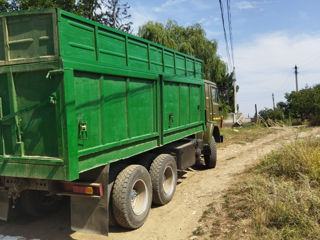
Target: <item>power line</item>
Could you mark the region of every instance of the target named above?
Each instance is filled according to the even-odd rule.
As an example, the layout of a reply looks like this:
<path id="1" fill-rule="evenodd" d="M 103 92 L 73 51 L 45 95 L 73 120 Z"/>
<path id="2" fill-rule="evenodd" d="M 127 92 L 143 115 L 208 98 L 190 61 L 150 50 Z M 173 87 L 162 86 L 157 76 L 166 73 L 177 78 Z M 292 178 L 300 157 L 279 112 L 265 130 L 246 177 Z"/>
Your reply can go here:
<path id="1" fill-rule="evenodd" d="M 228 61 L 228 62 L 231 67 L 231 59 L 229 49 L 229 45 L 227 36 L 226 31 L 225 24 L 224 15 L 223 4 L 221 0 L 219 0 L 220 9 L 222 22 L 224 34 L 224 37 L 226 45 L 226 49 Z"/>
<path id="2" fill-rule="evenodd" d="M 229 31 L 229 35 L 231 50 L 231 56 L 232 62 L 233 68 L 235 64 L 234 63 L 234 52 L 233 43 L 232 28 L 231 15 L 230 0 L 227 0 L 227 10 Z"/>

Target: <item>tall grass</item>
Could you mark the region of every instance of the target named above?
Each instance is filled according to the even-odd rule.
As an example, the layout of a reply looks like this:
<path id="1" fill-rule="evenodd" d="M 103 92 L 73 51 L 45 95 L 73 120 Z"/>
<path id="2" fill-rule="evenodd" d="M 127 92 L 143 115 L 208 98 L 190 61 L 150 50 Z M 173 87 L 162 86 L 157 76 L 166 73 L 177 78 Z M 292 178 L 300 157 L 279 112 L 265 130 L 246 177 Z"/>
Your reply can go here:
<path id="1" fill-rule="evenodd" d="M 300 175 L 305 175 L 309 177 L 310 180 L 317 180 L 320 184 L 320 138 L 307 138 L 309 139 L 301 140 L 297 141 L 285 147 L 280 151 L 274 153 L 266 158 L 260 165 L 257 169 L 261 173 L 267 173 L 271 176 L 284 177 L 290 179 L 296 180 L 302 176 Z"/>
<path id="2" fill-rule="evenodd" d="M 221 206 L 221 211 L 214 210 L 215 214 L 206 217 L 208 229 L 212 238 L 219 239 L 289 239 L 320 239 L 320 138 L 310 138 L 303 140 L 299 140 L 294 143 L 284 147 L 279 151 L 273 153 L 268 156 L 256 167 L 250 171 L 242 181 L 230 189 L 228 191 Z M 227 227 L 221 231 L 222 225 Z"/>

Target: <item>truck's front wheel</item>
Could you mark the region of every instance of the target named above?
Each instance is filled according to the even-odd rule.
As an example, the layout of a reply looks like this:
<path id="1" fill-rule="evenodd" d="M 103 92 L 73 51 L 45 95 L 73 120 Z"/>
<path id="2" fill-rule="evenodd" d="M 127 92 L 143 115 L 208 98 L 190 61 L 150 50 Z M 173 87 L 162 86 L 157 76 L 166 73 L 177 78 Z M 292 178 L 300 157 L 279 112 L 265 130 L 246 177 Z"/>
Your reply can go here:
<path id="1" fill-rule="evenodd" d="M 134 229 L 138 228 L 143 225 L 147 217 L 150 210 L 152 199 L 152 188 L 150 176 L 146 168 L 140 165 L 130 165 L 120 172 L 115 181 L 112 194 L 112 208 L 114 217 L 117 223 L 121 226 L 128 229 Z"/>
<path id="2" fill-rule="evenodd" d="M 161 154 L 156 157 L 151 165 L 150 170 L 150 174 L 152 182 L 153 190 L 153 203 L 160 205 L 164 205 L 172 199 L 175 192 L 177 179 L 177 169 L 176 162 L 173 156 L 169 154 Z"/>
<path id="3" fill-rule="evenodd" d="M 211 168 L 215 168 L 217 159 L 216 144 L 215 140 L 212 136 L 211 142 L 207 145 L 204 147 L 203 152 L 206 168 L 210 169 Z"/>

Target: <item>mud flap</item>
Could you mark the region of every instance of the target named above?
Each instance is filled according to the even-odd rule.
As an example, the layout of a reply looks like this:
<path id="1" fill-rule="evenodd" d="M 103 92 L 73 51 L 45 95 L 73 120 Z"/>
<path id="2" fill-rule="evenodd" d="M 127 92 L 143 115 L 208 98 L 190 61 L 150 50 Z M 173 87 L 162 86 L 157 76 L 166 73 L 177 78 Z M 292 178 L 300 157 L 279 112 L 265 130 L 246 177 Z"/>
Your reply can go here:
<path id="1" fill-rule="evenodd" d="M 8 220 L 10 204 L 10 199 L 8 197 L 8 191 L 4 190 L 0 190 L 0 220 L 6 221 Z"/>
<path id="2" fill-rule="evenodd" d="M 101 183 L 103 187 L 103 196 L 100 198 L 88 198 L 73 196 L 71 198 L 71 230 L 87 233 L 91 233 L 104 235 L 108 235 L 109 227 L 109 196 L 108 185 L 109 165 L 105 166 L 106 167 L 101 168 L 90 176 L 85 178 L 86 181 L 91 180 L 92 182 Z M 96 178 L 93 182 L 93 178 Z"/>

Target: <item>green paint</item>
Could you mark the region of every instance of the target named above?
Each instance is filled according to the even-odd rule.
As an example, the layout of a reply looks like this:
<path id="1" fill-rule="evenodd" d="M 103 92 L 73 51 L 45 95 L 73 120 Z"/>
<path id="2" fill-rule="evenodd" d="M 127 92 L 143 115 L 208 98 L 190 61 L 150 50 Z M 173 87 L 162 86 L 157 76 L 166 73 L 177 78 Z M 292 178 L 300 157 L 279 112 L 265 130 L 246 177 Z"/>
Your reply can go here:
<path id="1" fill-rule="evenodd" d="M 204 101 L 204 84 L 201 72 L 203 64 L 200 60 L 146 40 L 116 30 L 58 9 L 52 9 L 0 14 L 0 175 L 8 176 L 62 180 L 77 180 L 80 173 L 122 159 L 127 158 L 196 133 L 205 130 Z"/>

